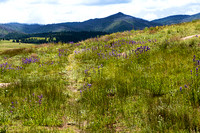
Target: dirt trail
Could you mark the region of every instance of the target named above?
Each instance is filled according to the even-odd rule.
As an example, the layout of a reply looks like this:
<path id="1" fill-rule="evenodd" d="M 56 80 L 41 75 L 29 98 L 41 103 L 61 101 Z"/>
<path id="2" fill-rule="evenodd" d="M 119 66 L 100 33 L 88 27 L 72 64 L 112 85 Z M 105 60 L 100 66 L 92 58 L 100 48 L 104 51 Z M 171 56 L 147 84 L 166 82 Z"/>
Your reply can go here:
<path id="1" fill-rule="evenodd" d="M 188 36 L 186 37 L 180 39 L 182 40 L 186 40 L 190 39 L 194 37 L 200 37 L 200 34 L 196 35 Z"/>
<path id="2" fill-rule="evenodd" d="M 73 53 L 68 56 L 68 61 L 69 63 L 67 67 L 66 67 L 68 79 L 68 81 L 70 84 L 68 87 L 68 89 L 74 93 L 77 93 L 78 92 L 77 87 L 77 83 L 75 82 L 76 78 L 75 80 L 75 74 L 74 76 L 75 72 L 74 74 L 76 67 L 77 63 L 76 65 L 76 60 L 74 58 L 74 54 Z"/>
<path id="3" fill-rule="evenodd" d="M 78 85 L 75 78 L 76 78 L 75 76 L 75 72 L 77 67 L 77 63 L 75 57 L 74 59 L 74 55 L 73 53 L 75 52 L 71 53 L 68 57 L 68 64 L 66 68 L 65 68 L 67 72 L 66 77 L 67 75 L 67 79 L 69 83 L 69 85 L 65 88 L 70 91 L 71 99 L 70 97 L 69 101 L 71 104 L 75 104 L 76 102 L 76 98 L 77 100 L 80 96 L 80 92 L 79 92 L 77 87 Z M 66 120 L 65 119 L 65 123 L 63 127 L 61 128 L 64 129 L 70 129 L 70 132 L 77 133 L 82 132 L 82 130 L 78 128 L 78 126 L 76 122 L 72 123 L 70 121 Z M 72 120 L 73 118 L 70 120 L 73 121 L 75 120 Z"/>

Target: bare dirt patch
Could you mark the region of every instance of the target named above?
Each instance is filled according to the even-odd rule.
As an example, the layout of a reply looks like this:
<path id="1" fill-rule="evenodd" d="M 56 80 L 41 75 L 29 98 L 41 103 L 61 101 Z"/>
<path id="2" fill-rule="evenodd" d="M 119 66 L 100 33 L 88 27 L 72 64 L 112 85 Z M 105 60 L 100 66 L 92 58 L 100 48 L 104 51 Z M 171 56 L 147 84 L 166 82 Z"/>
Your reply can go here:
<path id="1" fill-rule="evenodd" d="M 0 83 L 0 87 L 8 87 L 10 84 L 11 83 Z"/>
<path id="2" fill-rule="evenodd" d="M 200 34 L 196 35 L 188 36 L 186 37 L 180 39 L 182 40 L 186 40 L 190 39 L 194 37 L 200 37 Z"/>

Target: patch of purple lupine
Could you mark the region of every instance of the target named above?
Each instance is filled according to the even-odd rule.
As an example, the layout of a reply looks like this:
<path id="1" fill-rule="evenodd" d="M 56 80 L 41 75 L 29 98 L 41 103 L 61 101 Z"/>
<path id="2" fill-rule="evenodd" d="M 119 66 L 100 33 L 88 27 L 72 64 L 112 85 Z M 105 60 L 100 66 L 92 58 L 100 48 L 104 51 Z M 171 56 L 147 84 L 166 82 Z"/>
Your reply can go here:
<path id="1" fill-rule="evenodd" d="M 49 67 L 49 65 L 53 65 L 57 62 L 53 61 L 50 61 L 43 63 L 38 66 L 41 67 L 48 65 Z M 58 61 L 57 63 L 59 63 Z"/>
<path id="2" fill-rule="evenodd" d="M 80 54 L 84 52 L 90 51 L 92 50 L 89 48 L 86 48 L 82 49 L 78 51 L 77 50 L 73 52 L 75 53 L 73 54 Z M 91 49 L 93 50 L 95 49 L 93 48 Z"/>
<path id="3" fill-rule="evenodd" d="M 75 46 L 80 46 L 81 44 L 80 43 L 76 43 Z"/>
<path id="4" fill-rule="evenodd" d="M 0 64 L 0 68 L 1 72 L 3 72 L 7 70 L 20 70 L 24 68 L 20 67 L 19 66 L 15 67 L 11 64 L 9 64 L 6 62 L 7 63 Z"/>
<path id="5" fill-rule="evenodd" d="M 38 95 L 39 101 L 38 102 L 40 106 L 42 104 L 42 100 L 43 96 L 42 93 L 39 97 Z"/>
<path id="6" fill-rule="evenodd" d="M 193 57 L 193 60 L 192 60 L 194 64 L 195 67 L 194 70 L 190 70 L 191 78 L 191 79 L 195 78 L 193 79 L 197 79 L 197 82 L 199 78 L 199 74 L 200 70 L 199 72 L 200 64 L 200 60 L 198 59 L 197 58 L 195 54 Z M 188 88 L 188 86 L 186 85 L 183 86 L 186 88 Z M 194 82 L 194 81 L 193 80 L 193 82 Z"/>
<path id="7" fill-rule="evenodd" d="M 91 74 L 90 72 L 96 73 L 96 71 L 94 67 L 92 68 L 91 66 L 91 68 L 84 70 L 85 75 L 88 76 Z M 103 64 L 99 65 L 97 68 L 98 72 L 100 72 L 100 68 L 103 68 Z M 92 69 L 94 71 L 89 71 Z"/>
<path id="8" fill-rule="evenodd" d="M 198 68 L 200 67 L 200 60 L 198 59 L 197 58 L 195 54 L 193 57 L 193 60 L 194 64 L 197 68 L 196 69 L 198 72 Z"/>
<path id="9" fill-rule="evenodd" d="M 30 107 L 28 108 L 32 107 L 30 108 L 34 108 L 38 106 L 38 105 L 41 106 L 42 105 L 43 95 L 42 94 L 37 96 L 36 96 L 34 92 L 30 98 L 33 100 L 28 100 L 26 97 L 23 101 L 22 99 L 22 103 L 20 104 L 19 105 L 23 105 L 24 106 L 25 105 Z M 11 102 L 10 108 L 10 112 L 13 113 L 18 109 L 20 109 L 19 106 L 18 106 L 18 102 L 17 101 L 15 102 Z"/>
<path id="10" fill-rule="evenodd" d="M 80 94 L 81 94 L 85 91 L 89 90 L 89 92 L 92 86 L 92 84 L 88 83 L 85 85 L 82 86 L 84 87 L 80 90 Z"/>
<path id="11" fill-rule="evenodd" d="M 22 61 L 22 64 L 27 64 L 39 62 L 39 59 L 31 57 L 30 58 L 26 58 L 24 59 L 23 57 Z"/>
<path id="12" fill-rule="evenodd" d="M 150 47 L 148 46 L 141 46 L 137 48 L 135 49 L 137 50 L 132 50 L 127 53 L 126 52 L 120 53 L 121 52 L 114 49 L 111 50 L 113 51 L 102 53 L 97 53 L 98 57 L 100 58 L 107 59 L 111 57 L 116 57 L 118 59 L 120 57 L 128 58 L 128 56 L 130 56 L 134 54 L 137 55 L 144 53 L 150 50 Z"/>
<path id="13" fill-rule="evenodd" d="M 101 50 L 96 53 L 100 56 L 101 55 L 100 59 L 101 58 L 108 59 L 109 57 L 105 57 L 108 55 L 106 55 L 110 48 L 112 51 L 112 52 L 108 54 L 111 56 L 111 54 L 114 56 L 118 57 L 120 53 L 115 53 L 117 52 L 113 51 L 114 50 L 118 51 L 115 49 L 122 47 L 122 46 L 124 47 L 125 46 L 130 47 L 134 45 L 139 45 L 139 44 L 143 45 L 149 43 L 153 43 L 157 42 L 156 38 L 155 40 L 141 41 L 132 41 L 122 40 L 124 39 L 120 40 L 110 43 L 106 42 L 106 44 L 98 44 L 98 46 L 94 46 L 90 48 L 92 49 L 86 48 L 85 48 L 79 51 L 74 51 L 74 54 L 80 54 L 84 52 L 86 52 L 92 50 L 92 52 L 96 51 L 101 48 L 103 48 L 101 52 Z M 151 49 L 148 46 L 147 45 L 145 50 L 147 51 Z M 105 52 L 107 53 L 102 53 Z"/>
<path id="14" fill-rule="evenodd" d="M 58 55 L 59 57 L 63 56 L 67 56 L 68 55 L 68 51 L 70 50 L 67 49 L 58 49 L 58 53 L 59 51 Z"/>

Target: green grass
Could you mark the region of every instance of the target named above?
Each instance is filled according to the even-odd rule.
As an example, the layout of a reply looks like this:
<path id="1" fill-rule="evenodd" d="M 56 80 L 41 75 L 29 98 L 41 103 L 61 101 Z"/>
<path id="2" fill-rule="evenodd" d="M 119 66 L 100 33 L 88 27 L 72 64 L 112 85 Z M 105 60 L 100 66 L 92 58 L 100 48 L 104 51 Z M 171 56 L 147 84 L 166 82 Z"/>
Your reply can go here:
<path id="1" fill-rule="evenodd" d="M 19 43 L 13 43 L 11 39 L 10 41 L 4 40 L 6 41 L 2 40 L 0 42 L 0 52 L 11 49 L 22 48 L 29 48 L 36 45 L 33 44 L 29 44 Z"/>
<path id="2" fill-rule="evenodd" d="M 90 39 L 74 44 L 52 44 L 16 49 L 2 51 L 0 58 L 0 83 L 12 83 L 6 88 L 0 88 L 0 132 L 6 131 L 10 132 L 14 131 L 25 132 L 125 132 L 200 132 L 200 117 L 199 108 L 200 102 L 199 87 L 199 65 L 200 55 L 199 51 L 200 43 L 200 38 L 198 37 L 183 41 L 181 38 L 186 36 L 199 34 L 199 28 L 200 21 L 175 25 L 151 28 L 147 28 L 142 31 L 133 31 L 118 33 Z"/>

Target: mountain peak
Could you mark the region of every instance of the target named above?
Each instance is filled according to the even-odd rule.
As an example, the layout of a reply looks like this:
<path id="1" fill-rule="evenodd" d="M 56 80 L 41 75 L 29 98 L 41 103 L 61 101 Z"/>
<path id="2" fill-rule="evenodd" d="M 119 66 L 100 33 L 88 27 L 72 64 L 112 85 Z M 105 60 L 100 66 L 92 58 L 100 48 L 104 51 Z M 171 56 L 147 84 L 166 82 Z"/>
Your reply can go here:
<path id="1" fill-rule="evenodd" d="M 115 15 L 126 15 L 121 12 L 119 12 Z"/>
<path id="2" fill-rule="evenodd" d="M 114 16 L 121 16 L 119 17 L 127 16 L 127 15 L 121 12 L 119 12 L 113 15 Z"/>
<path id="3" fill-rule="evenodd" d="M 110 16 L 107 17 L 114 18 L 118 18 L 123 17 L 128 15 L 123 14 L 125 13 L 119 12 Z"/>

